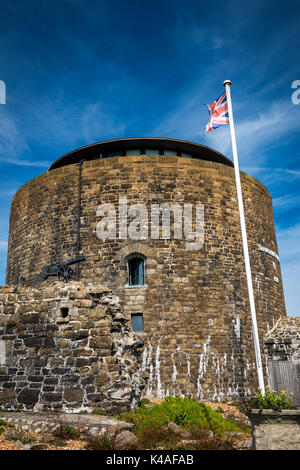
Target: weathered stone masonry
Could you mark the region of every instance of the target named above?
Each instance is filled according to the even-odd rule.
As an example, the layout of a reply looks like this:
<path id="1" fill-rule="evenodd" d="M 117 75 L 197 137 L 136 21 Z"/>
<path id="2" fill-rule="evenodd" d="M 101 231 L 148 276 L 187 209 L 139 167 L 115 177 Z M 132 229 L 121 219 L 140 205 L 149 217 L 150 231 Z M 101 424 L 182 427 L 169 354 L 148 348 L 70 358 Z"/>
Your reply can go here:
<path id="1" fill-rule="evenodd" d="M 249 304 L 243 257 L 234 173 L 233 168 L 217 159 L 221 156 L 215 152 L 216 160 L 209 161 L 199 158 L 184 158 L 180 156 L 148 155 L 117 156 L 101 159 L 90 159 L 82 164 L 80 252 L 87 258 L 80 266 L 80 279 L 84 284 L 93 283 L 108 286 L 119 299 L 130 329 L 131 314 L 143 314 L 144 333 L 138 336 L 144 343 L 139 370 L 149 375 L 142 395 L 160 397 L 179 393 L 201 399 L 228 400 L 248 396 L 257 389 L 257 381 Z M 27 279 L 39 273 L 42 266 L 76 257 L 77 199 L 79 164 L 69 161 L 25 184 L 15 195 L 11 210 L 7 273 L 7 284 L 16 285 L 21 275 Z M 272 200 L 267 190 L 259 181 L 241 172 L 241 177 L 258 325 L 261 342 L 265 333 L 272 328 L 280 316 L 286 316 L 278 250 L 273 219 Z M 96 216 L 97 206 L 106 203 L 112 204 L 118 210 L 120 196 L 126 196 L 129 204 L 146 203 L 150 215 L 151 204 L 204 204 L 204 245 L 199 251 L 186 250 L 186 239 L 145 239 L 135 240 L 119 238 L 100 240 L 95 233 L 100 219 Z M 145 257 L 145 286 L 127 288 L 128 276 L 127 255 L 138 253 Z M 191 143 L 204 154 L 215 155 L 213 150 Z M 78 151 L 77 162 L 86 157 L 87 150 Z M 101 144 L 95 144 L 95 153 L 99 156 Z M 263 354 L 264 367 L 267 359 Z"/>
<path id="2" fill-rule="evenodd" d="M 108 288 L 100 285 L 86 285 L 76 282 L 68 283 L 56 282 L 52 284 L 45 284 L 39 289 L 27 287 L 18 288 L 8 287 L 0 288 L 0 406 L 9 409 L 44 411 L 48 409 L 61 409 L 65 411 L 90 411 L 95 408 L 101 408 L 112 413 L 127 409 L 137 404 L 144 386 L 144 380 L 139 370 L 143 343 L 140 338 L 130 332 L 125 318 L 120 307 L 119 300 Z"/>
<path id="3" fill-rule="evenodd" d="M 295 364 L 300 364 L 300 316 L 296 317 L 283 317 L 279 319 L 271 330 L 266 335 L 264 339 L 264 345 L 265 353 L 269 360 L 284 361 L 291 361 Z"/>

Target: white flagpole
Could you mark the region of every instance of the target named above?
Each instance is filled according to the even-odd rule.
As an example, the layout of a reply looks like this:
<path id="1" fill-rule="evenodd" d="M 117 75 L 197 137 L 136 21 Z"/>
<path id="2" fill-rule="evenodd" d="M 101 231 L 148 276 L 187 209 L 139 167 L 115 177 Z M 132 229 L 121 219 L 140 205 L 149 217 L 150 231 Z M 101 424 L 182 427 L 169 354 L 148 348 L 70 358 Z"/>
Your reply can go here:
<path id="1" fill-rule="evenodd" d="M 230 91 L 231 81 L 226 79 L 223 84 L 225 87 L 227 99 L 228 107 L 230 130 L 234 165 L 238 202 L 243 248 L 247 282 L 250 305 L 252 324 L 252 328 L 257 370 L 259 387 L 263 395 L 265 395 L 265 390 L 262 365 L 258 332 L 257 326 L 255 305 L 253 289 L 250 262 L 247 239 L 244 211 L 242 192 L 240 178 L 236 141 L 233 117 L 231 97 Z"/>

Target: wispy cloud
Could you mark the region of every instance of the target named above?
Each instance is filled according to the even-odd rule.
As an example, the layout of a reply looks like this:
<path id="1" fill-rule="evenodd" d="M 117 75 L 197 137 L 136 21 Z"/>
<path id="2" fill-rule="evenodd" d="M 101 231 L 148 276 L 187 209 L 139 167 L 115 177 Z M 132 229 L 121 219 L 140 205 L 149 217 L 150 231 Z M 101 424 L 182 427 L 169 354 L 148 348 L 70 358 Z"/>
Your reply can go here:
<path id="1" fill-rule="evenodd" d="M 256 154 L 260 157 L 255 160 L 263 165 L 266 161 L 270 149 L 274 148 L 283 137 L 287 140 L 292 138 L 300 128 L 300 122 L 296 107 L 289 103 L 278 101 L 273 103 L 262 113 L 258 113 L 253 110 L 250 115 L 251 117 L 246 120 L 243 116 L 243 104 L 237 103 L 239 110 L 239 119 L 235 119 L 235 128 L 238 148 L 242 169 L 251 165 Z M 204 126 L 207 122 L 209 118 L 207 111 L 200 105 L 199 91 L 194 96 L 190 96 L 187 100 L 182 99 L 177 107 L 154 131 L 157 135 L 181 136 L 188 139 L 197 140 L 217 150 L 226 155 L 231 155 L 231 144 L 228 126 L 224 126 L 204 135 Z M 294 176 L 299 176 L 295 171 Z M 289 174 L 292 175 L 292 169 Z M 201 130 L 201 123 L 203 126 Z"/>
<path id="2" fill-rule="evenodd" d="M 29 150 L 29 147 L 25 139 L 19 130 L 17 124 L 16 126 L 15 120 L 11 115 L 3 113 L 1 117 L 0 136 L 0 162 L 13 165 L 29 166 L 34 167 L 48 167 L 50 164 L 50 162 L 41 160 L 36 160 L 34 159 L 30 160 L 22 158 L 22 153 Z"/>
<path id="3" fill-rule="evenodd" d="M 107 138 L 118 137 L 123 135 L 126 128 L 126 123 L 118 123 L 116 118 L 111 114 L 106 112 L 102 109 L 100 103 L 95 103 L 87 106 L 81 118 L 82 122 L 82 131 L 84 138 L 87 142 L 91 142 Z"/>
<path id="4" fill-rule="evenodd" d="M 287 209 L 291 210 L 295 208 L 296 207 L 300 206 L 300 195 L 296 194 L 288 194 L 273 199 L 273 204 L 275 208 L 280 210 L 283 209 Z"/>
<path id="5" fill-rule="evenodd" d="M 277 235 L 283 280 L 288 315 L 300 315 L 299 296 L 299 283 L 300 261 L 300 246 L 299 242 L 300 236 L 300 224 L 297 224 L 289 228 L 277 231 Z"/>
<path id="6" fill-rule="evenodd" d="M 48 168 L 51 164 L 51 162 L 49 161 L 30 160 L 19 158 L 8 157 L 4 157 L 0 156 L 0 162 L 13 165 L 24 166 L 31 167 Z"/>
<path id="7" fill-rule="evenodd" d="M 283 137 L 290 138 L 293 132 L 300 129 L 300 120 L 298 118 L 296 107 L 289 103 L 278 101 L 272 104 L 265 112 L 257 115 L 253 111 L 250 119 L 240 119 L 235 121 L 235 128 L 239 153 L 243 160 L 243 164 L 246 165 L 253 162 L 254 155 L 259 151 L 259 160 L 262 164 L 265 159 L 267 151 L 276 145 Z M 228 138 L 228 129 L 222 128 L 209 134 L 208 139 L 212 147 L 216 148 L 223 153 L 229 153 L 231 144 Z"/>

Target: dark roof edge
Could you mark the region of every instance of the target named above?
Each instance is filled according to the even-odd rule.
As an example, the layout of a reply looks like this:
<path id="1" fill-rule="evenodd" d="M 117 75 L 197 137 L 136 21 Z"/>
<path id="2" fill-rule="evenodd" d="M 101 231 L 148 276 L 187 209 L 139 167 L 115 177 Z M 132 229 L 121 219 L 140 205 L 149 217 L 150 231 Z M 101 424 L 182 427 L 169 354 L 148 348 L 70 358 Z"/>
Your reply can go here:
<path id="1" fill-rule="evenodd" d="M 120 150 L 124 151 L 137 148 L 156 148 L 172 150 L 193 155 L 197 158 L 222 164 L 233 167 L 232 161 L 219 152 L 209 147 L 196 143 L 188 141 L 176 139 L 159 137 L 136 137 L 132 138 L 122 138 L 100 142 L 81 147 L 64 155 L 52 163 L 48 171 L 71 164 L 78 163 L 82 160 L 91 160 L 99 158 L 100 153 L 112 152 Z"/>

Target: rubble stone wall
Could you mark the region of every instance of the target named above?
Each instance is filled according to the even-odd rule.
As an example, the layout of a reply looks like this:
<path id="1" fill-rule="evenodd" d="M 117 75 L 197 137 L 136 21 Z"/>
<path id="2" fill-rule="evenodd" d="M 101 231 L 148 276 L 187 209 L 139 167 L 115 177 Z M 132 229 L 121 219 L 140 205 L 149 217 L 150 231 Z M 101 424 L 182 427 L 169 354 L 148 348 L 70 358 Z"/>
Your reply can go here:
<path id="1" fill-rule="evenodd" d="M 264 341 L 265 353 L 269 360 L 284 361 L 291 361 L 296 364 L 300 364 L 300 315 L 295 317 L 284 317 L 279 319 L 271 330 L 266 335 Z"/>
<path id="2" fill-rule="evenodd" d="M 0 288 L 0 407 L 9 410 L 24 410 L 42 411 L 55 409 L 70 412 L 89 411 L 98 408 L 110 413 L 126 410 L 137 404 L 144 386 L 144 380 L 139 370 L 143 345 L 142 339 L 133 334 L 129 329 L 118 299 L 109 289 L 101 285 L 84 284 L 73 281 L 67 284 L 60 282 L 49 284 L 45 283 L 38 288 L 5 286 Z"/>

